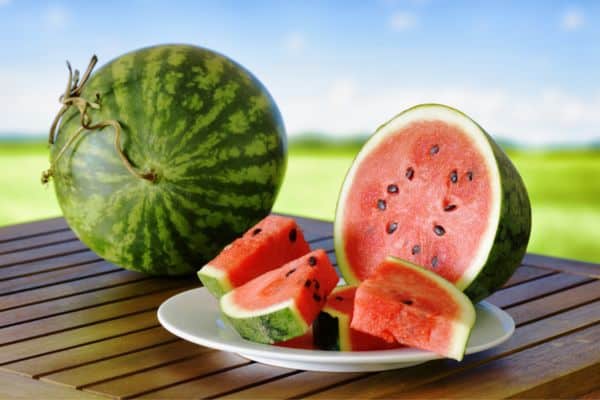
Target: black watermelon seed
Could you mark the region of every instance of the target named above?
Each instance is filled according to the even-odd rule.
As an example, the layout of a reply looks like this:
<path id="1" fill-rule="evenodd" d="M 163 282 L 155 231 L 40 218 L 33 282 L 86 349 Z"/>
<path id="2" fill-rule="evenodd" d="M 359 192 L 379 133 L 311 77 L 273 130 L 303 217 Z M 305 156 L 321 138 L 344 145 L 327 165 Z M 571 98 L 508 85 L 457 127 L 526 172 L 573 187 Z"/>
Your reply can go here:
<path id="1" fill-rule="evenodd" d="M 315 266 L 317 263 L 317 259 L 313 256 L 311 256 L 308 258 L 308 262 L 310 266 Z"/>
<path id="2" fill-rule="evenodd" d="M 431 264 L 433 267 L 437 267 L 438 263 L 438 258 L 439 257 L 435 256 L 431 259 Z"/>
<path id="3" fill-rule="evenodd" d="M 386 201 L 382 199 L 379 199 L 377 202 L 377 208 L 382 211 L 384 211 L 386 208 Z"/>
<path id="4" fill-rule="evenodd" d="M 255 236 L 261 232 L 262 230 L 261 228 L 257 228 L 253 230 L 252 235 L 253 236 Z"/>
<path id="5" fill-rule="evenodd" d="M 297 238 L 297 232 L 296 228 L 293 228 L 289 233 L 289 239 L 291 242 L 295 242 Z"/>
<path id="6" fill-rule="evenodd" d="M 312 281 L 310 280 L 306 280 L 304 284 L 304 287 L 309 288 L 310 288 L 310 287 L 312 283 Z"/>
<path id="7" fill-rule="evenodd" d="M 387 228 L 387 233 L 390 234 L 391 234 L 397 230 L 398 224 L 399 223 L 393 222 L 389 224 Z"/>
<path id="8" fill-rule="evenodd" d="M 391 184 L 387 186 L 387 192 L 393 194 L 398 193 L 398 186 L 394 184 Z"/>
<path id="9" fill-rule="evenodd" d="M 472 171 L 468 171 L 467 174 L 468 180 L 471 181 L 473 180 L 473 173 Z"/>
<path id="10" fill-rule="evenodd" d="M 452 183 L 457 183 L 458 179 L 458 175 L 456 170 L 453 170 L 450 175 L 450 179 Z"/>
<path id="11" fill-rule="evenodd" d="M 437 145 L 435 145 L 430 148 L 430 154 L 433 155 L 437 154 L 439 151 L 439 146 Z"/>
<path id="12" fill-rule="evenodd" d="M 286 273 L 285 277 L 287 278 L 290 275 L 296 271 L 296 269 L 294 268 L 290 270 Z"/>
<path id="13" fill-rule="evenodd" d="M 320 285 L 318 281 L 316 280 L 314 280 L 315 284 L 314 285 L 315 289 L 318 290 L 320 289 Z"/>
<path id="14" fill-rule="evenodd" d="M 322 298 L 321 297 L 321 296 L 316 293 L 313 294 L 313 298 L 316 302 L 320 302 Z"/>
<path id="15" fill-rule="evenodd" d="M 421 249 L 420 246 L 421 245 L 415 245 L 414 247 L 413 245 L 412 251 L 412 255 L 415 255 L 419 253 Z"/>
<path id="16" fill-rule="evenodd" d="M 408 167 L 410 168 L 407 168 L 405 175 L 408 180 L 412 180 L 414 176 L 414 169 L 412 167 Z"/>
<path id="17" fill-rule="evenodd" d="M 402 303 L 406 305 L 410 305 L 409 306 L 413 304 L 413 301 L 408 299 L 406 300 L 402 300 Z"/>
<path id="18" fill-rule="evenodd" d="M 441 236 L 443 236 L 445 233 L 445 229 L 440 225 L 435 225 L 434 227 L 434 231 L 436 235 Z"/>
<path id="19" fill-rule="evenodd" d="M 343 301 L 343 297 L 339 296 L 336 296 L 335 299 L 339 301 Z"/>
<path id="20" fill-rule="evenodd" d="M 453 204 L 450 204 L 444 207 L 444 211 L 449 212 L 454 210 L 458 207 L 457 206 Z"/>

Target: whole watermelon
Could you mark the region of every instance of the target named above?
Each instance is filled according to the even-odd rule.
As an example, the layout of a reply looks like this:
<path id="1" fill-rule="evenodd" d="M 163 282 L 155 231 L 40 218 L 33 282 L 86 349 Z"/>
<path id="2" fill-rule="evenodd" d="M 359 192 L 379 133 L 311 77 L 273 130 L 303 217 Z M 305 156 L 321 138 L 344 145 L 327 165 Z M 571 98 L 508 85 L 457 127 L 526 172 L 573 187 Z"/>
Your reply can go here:
<path id="1" fill-rule="evenodd" d="M 80 239 L 101 257 L 122 267 L 155 275 L 180 275 L 194 272 L 217 254 L 224 246 L 268 214 L 274 202 L 285 172 L 287 148 L 284 126 L 278 108 L 263 85 L 248 71 L 227 57 L 207 49 L 186 45 L 163 45 L 137 50 L 117 58 L 96 71 L 82 89 L 80 97 L 98 105 L 87 109 L 88 125 L 116 119 L 122 128 L 120 148 L 132 167 L 150 179 L 140 178 L 127 169 L 115 146 L 115 128 L 107 125 L 101 129 L 84 129 L 74 140 L 68 141 L 82 126 L 81 111 L 72 105 L 64 114 L 50 152 L 54 185 L 59 204 L 69 225 Z"/>

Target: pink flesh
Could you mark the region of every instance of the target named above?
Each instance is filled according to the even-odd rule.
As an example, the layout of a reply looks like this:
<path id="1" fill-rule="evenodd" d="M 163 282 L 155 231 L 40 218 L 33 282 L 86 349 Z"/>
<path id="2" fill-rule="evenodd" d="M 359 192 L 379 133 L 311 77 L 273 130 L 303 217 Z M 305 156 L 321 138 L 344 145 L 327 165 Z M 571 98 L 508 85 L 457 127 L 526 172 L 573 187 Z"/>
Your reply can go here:
<path id="1" fill-rule="evenodd" d="M 375 267 L 388 255 L 393 255 L 413 262 L 433 270 L 451 282 L 456 282 L 468 267 L 479 247 L 480 239 L 485 231 L 487 218 L 491 211 L 492 192 L 490 185 L 490 175 L 483 158 L 469 138 L 458 128 L 439 121 L 424 121 L 413 123 L 385 140 L 364 159 L 356 172 L 345 203 L 342 228 L 345 254 L 351 269 L 360 281 L 367 278 Z M 433 228 L 437 225 L 442 226 L 446 232 L 442 236 L 436 235 Z M 387 228 L 392 221 L 399 225 L 393 233 L 387 234 Z M 382 212 L 377 206 L 379 198 L 386 201 L 386 209 Z M 405 175 L 409 166 L 414 169 L 413 179 L 409 180 Z M 387 188 L 391 184 L 397 185 L 398 193 L 388 193 Z M 452 183 L 450 177 L 453 170 L 457 172 L 457 183 Z M 450 203 L 457 206 L 453 211 L 443 211 Z M 413 255 L 412 250 L 415 245 L 420 245 L 420 252 Z M 439 151 L 433 155 L 429 152 L 437 144 Z M 433 257 L 437 257 L 437 267 L 432 266 Z M 473 178 L 469 180 L 467 174 L 470 170 Z"/>

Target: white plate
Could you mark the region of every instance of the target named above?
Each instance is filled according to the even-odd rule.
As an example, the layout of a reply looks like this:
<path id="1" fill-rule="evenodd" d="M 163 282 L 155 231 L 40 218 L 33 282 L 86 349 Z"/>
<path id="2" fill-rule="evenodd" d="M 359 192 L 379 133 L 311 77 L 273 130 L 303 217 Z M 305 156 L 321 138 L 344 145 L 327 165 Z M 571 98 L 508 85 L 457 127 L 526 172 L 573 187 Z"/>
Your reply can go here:
<path id="1" fill-rule="evenodd" d="M 246 358 L 263 363 L 282 367 L 305 370 L 338 372 L 375 371 L 408 367 L 443 357 L 431 352 L 410 348 L 374 351 L 341 352 L 297 349 L 254 343 L 241 338 L 231 327 L 221 321 L 219 313 L 218 301 L 204 288 L 197 288 L 180 293 L 164 301 L 158 309 L 158 320 L 170 332 L 188 341 L 211 348 L 236 353 Z M 486 302 L 482 302 L 476 305 L 477 319 L 468 344 L 466 353 L 471 354 L 491 348 L 507 340 L 514 331 L 514 321 L 507 313 L 495 306 Z"/>

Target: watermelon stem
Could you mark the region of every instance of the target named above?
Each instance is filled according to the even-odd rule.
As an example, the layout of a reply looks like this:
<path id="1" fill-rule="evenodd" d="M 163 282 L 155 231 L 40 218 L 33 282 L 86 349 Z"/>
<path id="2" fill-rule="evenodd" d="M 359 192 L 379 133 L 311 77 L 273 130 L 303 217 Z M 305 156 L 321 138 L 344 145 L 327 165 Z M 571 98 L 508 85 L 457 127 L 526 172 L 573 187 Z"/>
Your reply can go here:
<path id="1" fill-rule="evenodd" d="M 64 153 L 79 136 L 85 130 L 93 131 L 102 129 L 109 126 L 113 127 L 115 134 L 114 143 L 116 151 L 123 164 L 132 175 L 140 179 L 144 179 L 155 183 L 158 177 L 154 171 L 139 172 L 132 166 L 131 162 L 123 152 L 121 146 L 121 136 L 122 128 L 120 123 L 116 120 L 106 120 L 93 124 L 88 113 L 89 108 L 96 109 L 100 109 L 100 94 L 96 93 L 96 101 L 92 102 L 82 97 L 81 93 L 91 75 L 93 69 L 98 61 L 97 55 L 93 55 L 86 70 L 81 78 L 78 70 L 73 71 L 72 67 L 68 61 L 66 62 L 69 74 L 65 92 L 60 96 L 59 101 L 62 105 L 51 125 L 49 133 L 48 141 L 51 146 L 54 145 L 56 137 L 56 130 L 63 116 L 70 107 L 74 106 L 79 110 L 80 114 L 81 127 L 68 139 L 52 162 L 49 169 L 42 172 L 41 182 L 46 185 L 53 174 L 53 168 Z"/>

